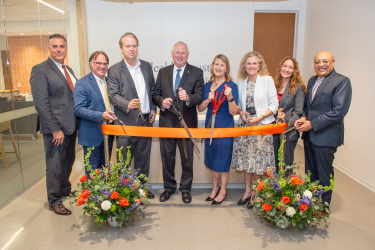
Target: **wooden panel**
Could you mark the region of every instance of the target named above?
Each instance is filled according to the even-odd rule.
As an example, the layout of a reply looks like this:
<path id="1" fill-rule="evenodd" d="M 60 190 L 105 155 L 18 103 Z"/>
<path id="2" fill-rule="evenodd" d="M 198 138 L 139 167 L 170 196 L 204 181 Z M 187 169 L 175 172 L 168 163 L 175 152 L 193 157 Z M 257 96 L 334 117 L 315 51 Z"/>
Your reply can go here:
<path id="1" fill-rule="evenodd" d="M 255 13 L 254 22 L 254 41 L 253 50 L 262 54 L 267 65 L 271 76 L 275 77 L 277 65 L 285 56 L 293 56 L 295 21 L 295 13 Z"/>

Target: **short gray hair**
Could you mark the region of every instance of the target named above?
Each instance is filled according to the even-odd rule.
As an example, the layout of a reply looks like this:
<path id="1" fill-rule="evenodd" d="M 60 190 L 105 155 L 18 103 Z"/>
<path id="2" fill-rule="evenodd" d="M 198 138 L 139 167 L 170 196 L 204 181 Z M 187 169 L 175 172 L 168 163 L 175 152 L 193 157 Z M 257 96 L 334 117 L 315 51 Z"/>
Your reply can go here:
<path id="1" fill-rule="evenodd" d="M 54 34 L 50 36 L 49 35 L 48 42 L 48 47 L 52 46 L 51 45 L 51 40 L 54 38 L 59 38 L 64 40 L 65 42 L 66 47 L 67 45 L 67 41 L 65 37 L 60 34 Z"/>

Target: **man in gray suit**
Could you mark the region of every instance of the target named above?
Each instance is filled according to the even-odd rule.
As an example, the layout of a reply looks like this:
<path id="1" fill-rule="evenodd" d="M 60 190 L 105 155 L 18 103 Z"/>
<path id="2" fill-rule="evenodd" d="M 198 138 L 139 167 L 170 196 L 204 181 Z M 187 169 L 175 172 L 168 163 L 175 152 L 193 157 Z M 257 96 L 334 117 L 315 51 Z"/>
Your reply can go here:
<path id="1" fill-rule="evenodd" d="M 329 52 L 324 51 L 317 54 L 314 59 L 316 76 L 311 77 L 308 83 L 307 92 L 304 107 L 304 112 L 301 118 L 295 122 L 295 126 L 299 132 L 303 132 L 302 139 L 304 140 L 305 162 L 305 172 L 311 172 L 311 182 L 319 180 L 321 185 L 326 186 L 330 186 L 330 175 L 334 175 L 333 163 L 334 159 L 334 155 L 338 147 L 343 144 L 344 130 L 344 118 L 348 111 L 350 106 L 352 94 L 351 82 L 349 78 L 337 73 L 334 69 L 335 61 L 333 55 Z M 323 194 L 322 199 L 323 203 L 331 203 L 332 191 L 328 191 Z"/>
<path id="2" fill-rule="evenodd" d="M 156 111 L 156 107 L 152 101 L 152 97 L 154 89 L 155 81 L 150 63 L 137 59 L 139 42 L 136 36 L 131 33 L 126 33 L 120 39 L 119 43 L 122 54 L 124 55 L 124 59 L 109 68 L 108 73 L 108 94 L 110 102 L 115 107 L 115 116 L 126 125 L 131 126 L 139 126 L 152 127 L 155 120 Z M 134 156 L 134 163 L 135 169 L 139 169 L 138 174 L 142 174 L 149 175 L 150 158 L 152 138 L 140 137 L 117 136 L 117 148 L 123 147 L 122 154 L 126 156 L 127 146 L 131 146 L 130 150 L 133 158 Z M 155 196 L 149 190 L 147 196 L 152 199 Z M 115 124 L 120 125 L 119 121 L 115 121 Z"/>
<path id="3" fill-rule="evenodd" d="M 45 61 L 33 67 L 31 72 L 30 81 L 31 89 L 36 109 L 38 113 L 38 120 L 37 131 L 43 134 L 44 145 L 46 158 L 46 179 L 49 209 L 59 215 L 70 215 L 71 211 L 62 205 L 62 198 L 68 196 L 71 192 L 71 184 L 69 179 L 75 158 L 76 128 L 76 116 L 74 115 L 73 100 L 73 92 L 76 79 L 72 70 L 64 64 L 67 51 L 67 43 L 65 37 L 59 34 L 49 36 L 48 47 L 51 56 Z"/>

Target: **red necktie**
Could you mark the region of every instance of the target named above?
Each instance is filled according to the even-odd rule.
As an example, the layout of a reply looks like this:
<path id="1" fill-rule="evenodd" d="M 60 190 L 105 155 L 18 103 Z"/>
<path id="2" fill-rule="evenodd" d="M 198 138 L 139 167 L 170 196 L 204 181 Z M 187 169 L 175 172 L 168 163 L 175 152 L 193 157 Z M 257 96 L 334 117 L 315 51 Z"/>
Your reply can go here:
<path id="1" fill-rule="evenodd" d="M 66 78 L 69 84 L 72 91 L 73 93 L 74 87 L 74 86 L 71 80 L 69 73 L 68 73 L 66 68 L 65 65 L 62 65 L 63 68 L 65 73 Z"/>

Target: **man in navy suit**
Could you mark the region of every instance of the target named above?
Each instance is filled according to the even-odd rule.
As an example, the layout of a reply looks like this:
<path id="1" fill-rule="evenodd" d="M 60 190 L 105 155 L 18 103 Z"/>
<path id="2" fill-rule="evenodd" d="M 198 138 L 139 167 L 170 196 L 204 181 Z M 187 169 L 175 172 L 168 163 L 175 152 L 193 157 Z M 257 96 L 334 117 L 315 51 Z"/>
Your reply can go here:
<path id="1" fill-rule="evenodd" d="M 330 175 L 334 175 L 333 163 L 334 159 L 334 155 L 338 147 L 343 144 L 344 130 L 344 118 L 348 111 L 350 106 L 352 93 L 351 83 L 349 78 L 337 73 L 334 69 L 335 61 L 333 55 L 329 52 L 324 51 L 317 54 L 314 59 L 316 76 L 311 77 L 308 83 L 307 92 L 304 107 L 304 112 L 301 118 L 295 122 L 295 126 L 299 132 L 303 132 L 302 139 L 304 140 L 305 162 L 305 172 L 311 172 L 311 182 L 318 180 L 322 186 L 330 186 Z M 332 191 L 329 191 L 323 194 L 322 199 L 323 203 L 331 203 Z"/>
<path id="2" fill-rule="evenodd" d="M 74 111 L 77 117 L 81 118 L 79 128 L 78 139 L 78 143 L 83 146 L 85 156 L 87 153 L 89 148 L 94 147 L 89 158 L 89 162 L 93 169 L 99 169 L 105 165 L 104 142 L 101 124 L 103 119 L 109 121 L 114 120 L 112 108 L 109 102 L 107 91 L 107 85 L 105 75 L 108 69 L 109 59 L 106 53 L 102 51 L 96 51 L 91 54 L 89 61 L 92 72 L 81 79 L 77 81 L 73 94 L 74 104 Z M 114 137 L 109 135 L 109 151 L 111 154 Z M 85 168 L 85 173 L 90 179 L 89 172 Z"/>

